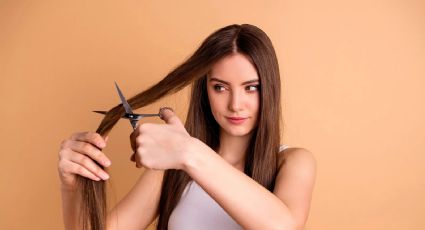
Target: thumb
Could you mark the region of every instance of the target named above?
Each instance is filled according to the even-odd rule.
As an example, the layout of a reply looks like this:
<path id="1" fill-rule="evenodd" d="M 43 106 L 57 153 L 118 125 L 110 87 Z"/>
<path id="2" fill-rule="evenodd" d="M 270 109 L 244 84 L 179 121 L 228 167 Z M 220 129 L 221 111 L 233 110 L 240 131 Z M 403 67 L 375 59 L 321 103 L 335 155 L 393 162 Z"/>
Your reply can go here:
<path id="1" fill-rule="evenodd" d="M 184 127 L 184 126 L 176 114 L 175 114 L 173 109 L 169 107 L 161 107 L 159 111 L 160 117 L 163 120 L 168 124 L 174 125 L 177 126 L 185 128 Z"/>

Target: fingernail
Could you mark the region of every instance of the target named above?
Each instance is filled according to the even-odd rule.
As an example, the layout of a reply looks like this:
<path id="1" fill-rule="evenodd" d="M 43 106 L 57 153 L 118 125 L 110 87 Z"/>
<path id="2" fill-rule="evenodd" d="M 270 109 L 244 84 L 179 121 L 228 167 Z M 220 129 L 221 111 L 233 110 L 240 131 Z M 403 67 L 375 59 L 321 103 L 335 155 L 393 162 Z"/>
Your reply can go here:
<path id="1" fill-rule="evenodd" d="M 107 168 L 108 167 L 111 165 L 111 162 L 107 160 L 105 162 L 104 160 L 104 164 Z"/>
<path id="2" fill-rule="evenodd" d="M 100 142 L 99 145 L 102 149 L 103 148 L 106 146 L 106 143 L 102 142 Z"/>
<path id="3" fill-rule="evenodd" d="M 163 118 L 162 111 L 166 109 L 167 109 L 173 112 L 174 114 L 174 110 L 170 107 L 160 107 L 159 114 L 159 116 L 162 120 Z"/>
<path id="4" fill-rule="evenodd" d="M 101 172 L 100 175 L 100 177 L 104 180 L 108 179 L 109 177 L 109 175 L 103 172 Z"/>
<path id="5" fill-rule="evenodd" d="M 165 109 L 171 110 L 173 112 L 175 111 L 170 107 L 161 107 L 160 110 L 161 111 Z"/>

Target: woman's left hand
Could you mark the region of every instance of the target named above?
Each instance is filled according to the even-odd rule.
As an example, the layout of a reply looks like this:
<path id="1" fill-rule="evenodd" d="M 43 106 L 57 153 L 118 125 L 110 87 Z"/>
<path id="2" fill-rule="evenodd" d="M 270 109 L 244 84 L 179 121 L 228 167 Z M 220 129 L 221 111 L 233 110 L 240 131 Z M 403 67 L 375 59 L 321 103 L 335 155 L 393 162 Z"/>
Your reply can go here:
<path id="1" fill-rule="evenodd" d="M 182 123 L 172 110 L 164 108 L 160 110 L 161 119 L 167 123 L 165 124 L 161 124 L 147 123 L 139 124 L 130 136 L 131 146 L 134 152 L 130 159 L 136 163 L 136 167 L 139 168 L 143 166 L 152 169 L 162 170 L 171 169 L 183 169 L 184 161 L 193 139 L 187 131 Z"/>

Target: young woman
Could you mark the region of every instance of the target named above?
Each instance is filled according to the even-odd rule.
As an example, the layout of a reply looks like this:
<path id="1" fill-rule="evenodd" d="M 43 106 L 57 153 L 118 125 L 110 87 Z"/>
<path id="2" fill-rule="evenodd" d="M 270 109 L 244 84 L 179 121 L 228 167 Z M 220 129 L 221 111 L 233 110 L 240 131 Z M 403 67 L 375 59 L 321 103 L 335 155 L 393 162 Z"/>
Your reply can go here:
<path id="1" fill-rule="evenodd" d="M 129 99 L 130 106 L 135 109 L 145 106 L 190 84 L 192 90 L 186 122 L 182 123 L 171 108 L 162 108 L 159 113 L 166 124 L 139 123 L 129 139 L 134 153 L 131 158 L 138 168 L 142 167 L 146 169 L 129 193 L 113 208 L 107 213 L 104 183 L 109 177 L 105 169 L 112 163 L 102 151 L 106 144 L 107 134 L 125 112 L 121 104 L 109 110 L 96 132 L 77 132 L 61 143 L 58 166 L 61 184 L 64 223 L 67 229 L 145 229 L 157 218 L 157 229 L 303 229 L 308 217 L 316 172 L 316 161 L 312 154 L 304 148 L 291 148 L 281 143 L 281 119 L 280 80 L 278 64 L 274 49 L 268 36 L 259 28 L 249 24 L 225 26 L 207 37 L 191 57 L 171 72 L 157 84 Z"/>

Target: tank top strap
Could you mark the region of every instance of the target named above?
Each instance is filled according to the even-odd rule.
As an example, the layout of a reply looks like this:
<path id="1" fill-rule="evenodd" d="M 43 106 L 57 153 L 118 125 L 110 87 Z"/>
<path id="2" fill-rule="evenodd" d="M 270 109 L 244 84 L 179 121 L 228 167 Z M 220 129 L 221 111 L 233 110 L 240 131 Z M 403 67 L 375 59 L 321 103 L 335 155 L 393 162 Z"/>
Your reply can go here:
<path id="1" fill-rule="evenodd" d="M 289 148 L 289 146 L 285 144 L 281 144 L 279 148 L 279 152 L 280 152 L 288 148 Z"/>

